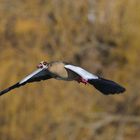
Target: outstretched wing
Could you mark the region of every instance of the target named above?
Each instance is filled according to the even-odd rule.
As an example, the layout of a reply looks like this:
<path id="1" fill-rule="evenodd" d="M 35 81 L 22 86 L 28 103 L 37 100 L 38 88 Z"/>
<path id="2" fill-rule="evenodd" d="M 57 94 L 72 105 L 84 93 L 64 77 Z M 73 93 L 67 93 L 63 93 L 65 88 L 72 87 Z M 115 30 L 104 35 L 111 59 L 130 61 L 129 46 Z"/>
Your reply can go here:
<path id="1" fill-rule="evenodd" d="M 86 80 L 93 79 L 98 79 L 98 76 L 95 75 L 91 73 L 80 67 L 72 65 L 68 64 L 70 65 L 65 65 L 65 68 L 70 70 L 74 72 L 80 76 L 84 79 Z"/>
<path id="2" fill-rule="evenodd" d="M 119 94 L 124 92 L 125 90 L 125 88 L 119 84 L 111 80 L 108 80 L 100 77 L 97 79 L 92 79 L 88 80 L 88 83 L 92 84 L 93 86 L 101 92 L 106 95 L 113 94 Z"/>
<path id="3" fill-rule="evenodd" d="M 117 94 L 121 93 L 125 91 L 125 88 L 120 85 L 117 83 L 113 81 L 102 78 L 95 75 L 79 67 L 71 65 L 65 65 L 65 68 L 70 70 L 76 73 L 84 79 L 87 80 L 88 83 L 92 85 L 98 90 L 102 93 L 106 95 L 113 94 Z"/>
<path id="4" fill-rule="evenodd" d="M 19 82 L 2 91 L 0 92 L 0 96 L 10 91 L 11 90 L 19 87 L 26 84 L 27 83 L 33 82 L 37 82 L 42 80 L 46 80 L 52 78 L 50 72 L 45 68 L 46 69 L 42 68 L 44 69 L 38 69 L 29 75 L 27 76 Z"/>

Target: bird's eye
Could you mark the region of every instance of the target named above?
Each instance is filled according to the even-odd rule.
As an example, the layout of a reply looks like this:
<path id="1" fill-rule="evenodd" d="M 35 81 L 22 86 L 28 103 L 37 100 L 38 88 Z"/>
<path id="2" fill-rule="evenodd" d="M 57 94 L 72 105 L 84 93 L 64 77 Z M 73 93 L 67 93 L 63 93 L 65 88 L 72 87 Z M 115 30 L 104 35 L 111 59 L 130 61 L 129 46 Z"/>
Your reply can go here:
<path id="1" fill-rule="evenodd" d="M 43 62 L 44 65 L 47 65 L 47 62 Z"/>

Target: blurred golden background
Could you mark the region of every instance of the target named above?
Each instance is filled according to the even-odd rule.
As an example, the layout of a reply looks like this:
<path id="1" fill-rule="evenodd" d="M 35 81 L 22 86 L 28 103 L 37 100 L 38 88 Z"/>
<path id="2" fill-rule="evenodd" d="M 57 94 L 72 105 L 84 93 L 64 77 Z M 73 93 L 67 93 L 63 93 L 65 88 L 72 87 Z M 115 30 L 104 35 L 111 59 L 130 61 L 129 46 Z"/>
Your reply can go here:
<path id="1" fill-rule="evenodd" d="M 15 83 L 36 69 L 36 65 L 43 60 L 49 61 L 60 60 L 66 61 L 83 67 L 96 74 L 100 75 L 118 82 L 125 86 L 127 90 L 124 94 L 111 96 L 105 96 L 101 94 L 90 85 L 86 86 L 75 82 L 68 82 L 52 80 L 45 81 L 38 83 L 29 84 L 13 91 L 0 97 L 0 140 L 139 140 L 140 136 L 140 96 L 139 92 L 140 88 L 140 67 L 139 63 L 140 49 L 140 0 L 49 0 L 1 0 L 0 4 L 0 90 L 1 90 Z"/>

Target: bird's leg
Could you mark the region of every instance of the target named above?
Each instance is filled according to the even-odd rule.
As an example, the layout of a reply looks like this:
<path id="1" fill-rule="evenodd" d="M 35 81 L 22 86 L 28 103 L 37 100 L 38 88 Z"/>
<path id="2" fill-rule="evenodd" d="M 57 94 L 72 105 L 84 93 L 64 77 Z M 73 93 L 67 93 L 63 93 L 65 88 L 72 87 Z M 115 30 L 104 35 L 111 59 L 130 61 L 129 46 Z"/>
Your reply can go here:
<path id="1" fill-rule="evenodd" d="M 86 80 L 81 77 L 77 79 L 77 82 L 80 83 L 84 83 L 86 85 L 88 83 L 87 80 Z"/>

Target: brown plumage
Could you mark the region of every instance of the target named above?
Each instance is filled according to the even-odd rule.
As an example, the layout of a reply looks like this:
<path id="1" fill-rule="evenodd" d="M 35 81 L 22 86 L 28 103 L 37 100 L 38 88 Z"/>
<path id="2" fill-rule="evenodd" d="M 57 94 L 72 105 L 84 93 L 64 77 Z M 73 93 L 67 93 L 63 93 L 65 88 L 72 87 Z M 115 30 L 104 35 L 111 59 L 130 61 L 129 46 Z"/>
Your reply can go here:
<path id="1" fill-rule="evenodd" d="M 65 68 L 65 65 L 67 65 L 63 62 L 59 61 L 55 61 L 55 62 L 48 63 L 48 70 L 52 75 L 53 78 L 66 80 L 70 81 L 71 80 L 75 80 L 79 78 L 79 75 L 74 72 L 70 70 Z"/>

